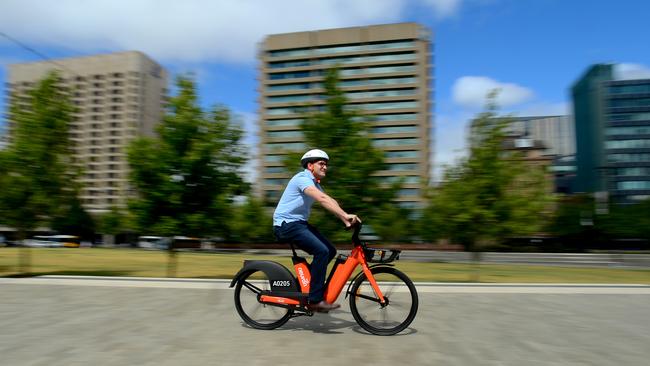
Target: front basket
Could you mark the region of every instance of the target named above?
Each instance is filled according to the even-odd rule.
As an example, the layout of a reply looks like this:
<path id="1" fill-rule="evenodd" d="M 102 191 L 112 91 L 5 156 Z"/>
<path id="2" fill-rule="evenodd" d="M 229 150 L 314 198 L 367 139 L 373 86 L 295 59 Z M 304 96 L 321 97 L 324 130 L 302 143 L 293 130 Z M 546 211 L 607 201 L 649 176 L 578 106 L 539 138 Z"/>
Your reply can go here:
<path id="1" fill-rule="evenodd" d="M 371 263 L 389 263 L 399 259 L 400 250 L 389 249 L 367 248 L 365 252 L 366 260 Z"/>

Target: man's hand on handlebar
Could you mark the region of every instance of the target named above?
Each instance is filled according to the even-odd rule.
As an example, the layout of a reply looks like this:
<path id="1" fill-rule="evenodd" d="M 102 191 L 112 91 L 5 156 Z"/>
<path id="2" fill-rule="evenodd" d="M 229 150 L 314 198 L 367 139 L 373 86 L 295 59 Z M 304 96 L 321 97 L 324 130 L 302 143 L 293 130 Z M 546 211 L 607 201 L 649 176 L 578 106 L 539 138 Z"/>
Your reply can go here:
<path id="1" fill-rule="evenodd" d="M 350 228 L 357 223 L 361 223 L 362 222 L 360 218 L 356 215 L 350 214 L 346 214 L 346 216 L 344 222 L 346 229 L 348 229 Z"/>

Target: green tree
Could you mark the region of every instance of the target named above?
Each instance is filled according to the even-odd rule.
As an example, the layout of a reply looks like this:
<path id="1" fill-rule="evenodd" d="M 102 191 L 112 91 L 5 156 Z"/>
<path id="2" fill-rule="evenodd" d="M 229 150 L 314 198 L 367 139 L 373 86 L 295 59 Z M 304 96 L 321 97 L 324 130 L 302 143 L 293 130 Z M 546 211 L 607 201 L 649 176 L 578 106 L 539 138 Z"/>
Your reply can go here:
<path id="1" fill-rule="evenodd" d="M 650 240 L 650 198 L 635 204 L 611 204 L 608 215 L 597 215 L 596 225 L 606 234 L 615 238 L 633 238 Z"/>
<path id="2" fill-rule="evenodd" d="M 128 214 L 124 212 L 117 207 L 113 206 L 110 211 L 101 215 L 98 220 L 97 231 L 102 234 L 109 235 L 115 235 L 123 233 L 129 230 L 127 215 Z"/>
<path id="3" fill-rule="evenodd" d="M 238 171 L 245 159 L 240 142 L 242 131 L 232 115 L 226 108 L 218 106 L 207 112 L 203 111 L 198 104 L 194 81 L 185 77 L 178 77 L 176 83 L 179 92 L 168 101 L 167 112 L 157 130 L 158 138 L 138 138 L 128 148 L 128 159 L 131 169 L 130 177 L 137 194 L 129 203 L 129 209 L 133 214 L 138 232 L 167 236 L 176 235 L 201 236 L 217 234 L 227 235 L 227 220 L 233 195 L 243 193 L 247 188 Z"/>
<path id="4" fill-rule="evenodd" d="M 68 133 L 69 125 L 74 110 L 65 90 L 61 88 L 59 74 L 50 73 L 25 95 L 12 100 L 9 112 L 9 118 L 12 122 L 11 141 L 7 148 L 0 153 L 0 216 L 5 224 L 16 229 L 19 241 L 24 239 L 28 232 L 40 226 L 51 226 L 54 218 L 63 216 L 70 207 L 67 203 L 77 198 L 78 186 L 74 183 L 78 173 L 71 165 L 71 144 Z M 28 266 L 29 256 L 25 253 L 23 265 Z"/>
<path id="5" fill-rule="evenodd" d="M 345 211 L 359 215 L 365 223 L 373 225 L 373 220 L 384 204 L 389 203 L 394 198 L 399 184 L 388 187 L 382 186 L 378 177 L 372 174 L 384 168 L 384 156 L 382 151 L 374 147 L 369 137 L 370 119 L 361 115 L 347 107 L 344 93 L 339 87 L 339 78 L 337 69 L 329 69 L 324 80 L 325 98 L 324 111 L 308 115 L 301 126 L 308 149 L 317 148 L 325 150 L 330 157 L 330 165 L 324 185 L 325 191 L 337 201 Z M 314 210 L 310 219 L 325 235 L 336 240 L 349 240 L 349 234 L 341 231 L 342 226 L 339 220 L 335 219 L 330 213 L 323 210 Z M 291 174 L 302 168 L 299 164 L 301 153 L 289 154 L 284 165 Z"/>
<path id="6" fill-rule="evenodd" d="M 499 245 L 508 237 L 533 234 L 540 230 L 544 222 L 544 215 L 549 213 L 553 198 L 543 167 L 527 164 L 518 153 L 505 151 L 504 146 L 505 138 L 504 129 L 512 119 L 497 116 L 494 104 L 490 103 L 488 110 L 482 113 L 473 121 L 469 156 L 454 166 L 448 167 L 445 172 L 443 182 L 431 191 L 430 202 L 423 216 L 424 236 L 430 239 L 446 237 L 472 251 L 480 250 L 480 245 Z"/>
<path id="7" fill-rule="evenodd" d="M 53 230 L 62 233 L 75 235 L 87 240 L 93 240 L 95 231 L 95 222 L 91 216 L 83 207 L 79 198 L 75 195 L 70 197 L 66 202 L 62 202 L 57 215 L 53 218 L 51 226 Z"/>
<path id="8" fill-rule="evenodd" d="M 371 217 L 372 228 L 384 242 L 402 242 L 407 241 L 413 238 L 417 221 L 413 219 L 413 211 L 409 209 L 401 207 L 390 202 L 386 202 L 380 206 Z"/>
<path id="9" fill-rule="evenodd" d="M 269 224 L 272 220 L 271 215 L 266 210 L 262 202 L 252 196 L 248 196 L 245 203 L 234 208 L 234 212 L 230 221 L 232 239 L 237 242 L 244 243 L 271 243 L 275 241 L 271 228 Z"/>

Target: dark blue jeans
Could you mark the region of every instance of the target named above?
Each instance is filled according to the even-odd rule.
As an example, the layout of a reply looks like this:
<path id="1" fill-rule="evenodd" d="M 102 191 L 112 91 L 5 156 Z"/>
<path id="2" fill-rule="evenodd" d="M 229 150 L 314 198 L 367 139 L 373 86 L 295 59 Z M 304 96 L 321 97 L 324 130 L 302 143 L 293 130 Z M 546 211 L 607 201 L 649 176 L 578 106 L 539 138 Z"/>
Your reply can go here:
<path id="1" fill-rule="evenodd" d="M 310 266 L 311 279 L 310 286 L 309 303 L 317 303 L 323 300 L 324 296 L 327 265 L 336 256 L 336 249 L 316 228 L 310 225 L 305 221 L 296 221 L 288 223 L 284 222 L 281 226 L 274 226 L 274 234 L 279 241 L 294 244 L 299 248 L 313 256 L 313 260 Z"/>

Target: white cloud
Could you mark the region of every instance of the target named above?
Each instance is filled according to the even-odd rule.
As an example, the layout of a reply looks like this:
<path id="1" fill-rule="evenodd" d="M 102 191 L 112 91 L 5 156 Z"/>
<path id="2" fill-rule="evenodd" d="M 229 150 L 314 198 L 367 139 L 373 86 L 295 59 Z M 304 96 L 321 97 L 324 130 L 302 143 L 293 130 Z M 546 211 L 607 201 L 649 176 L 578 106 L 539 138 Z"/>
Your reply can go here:
<path id="1" fill-rule="evenodd" d="M 423 3 L 431 7 L 439 18 L 451 16 L 457 13 L 461 5 L 461 0 L 422 0 Z"/>
<path id="2" fill-rule="evenodd" d="M 452 88 L 453 99 L 456 103 L 465 107 L 476 108 L 480 108 L 485 106 L 487 99 L 487 95 L 494 90 L 500 90 L 496 99 L 497 104 L 501 107 L 507 107 L 519 104 L 528 101 L 534 97 L 533 91 L 529 89 L 513 83 L 505 83 L 483 76 L 465 76 L 456 80 Z"/>
<path id="3" fill-rule="evenodd" d="M 250 62 L 254 61 L 257 44 L 268 34 L 394 22 L 399 21 L 409 4 L 409 0 L 309 0 L 251 0 L 227 1 L 187 0 L 183 1 L 163 0 L 96 0 L 89 2 L 74 0 L 61 0 L 54 2 L 46 2 L 35 0 L 3 0 L 0 4 L 0 23 L 3 31 L 20 40 L 34 45 L 60 47 L 77 51 L 90 52 L 113 50 L 140 50 L 159 60 Z M 439 18 L 452 15 L 460 8 L 460 0 L 418 0 L 430 7 Z"/>
<path id="4" fill-rule="evenodd" d="M 641 64 L 631 63 L 620 63 L 614 65 L 614 79 L 620 80 L 637 79 L 650 79 L 650 68 L 646 66 Z"/>

